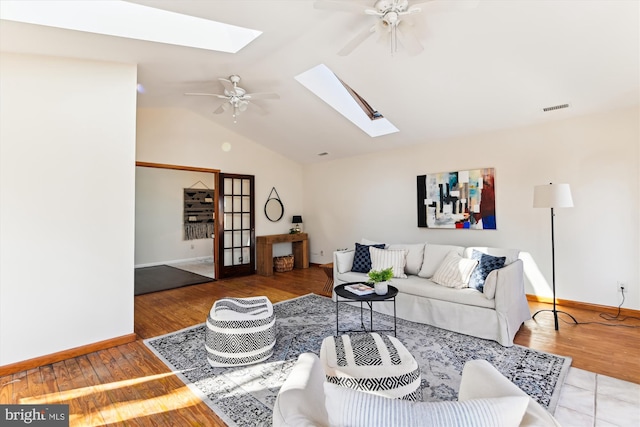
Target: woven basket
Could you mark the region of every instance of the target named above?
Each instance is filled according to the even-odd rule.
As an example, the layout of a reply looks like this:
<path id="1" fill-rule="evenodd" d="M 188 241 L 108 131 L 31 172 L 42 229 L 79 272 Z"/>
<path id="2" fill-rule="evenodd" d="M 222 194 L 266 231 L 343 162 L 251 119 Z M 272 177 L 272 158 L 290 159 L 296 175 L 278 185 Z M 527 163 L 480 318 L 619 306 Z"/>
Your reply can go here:
<path id="1" fill-rule="evenodd" d="M 274 268 L 276 272 L 284 272 L 293 270 L 294 260 L 294 255 L 287 255 L 285 256 L 274 257 Z"/>

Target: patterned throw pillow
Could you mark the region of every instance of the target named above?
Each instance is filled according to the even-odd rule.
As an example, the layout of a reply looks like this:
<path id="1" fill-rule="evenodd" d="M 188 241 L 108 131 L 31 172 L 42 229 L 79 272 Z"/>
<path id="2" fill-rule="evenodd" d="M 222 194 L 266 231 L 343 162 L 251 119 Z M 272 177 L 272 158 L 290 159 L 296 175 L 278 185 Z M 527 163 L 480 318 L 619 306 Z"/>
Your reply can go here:
<path id="1" fill-rule="evenodd" d="M 436 283 L 447 287 L 456 288 L 463 288 L 468 286 L 469 280 L 472 273 L 478 264 L 477 260 L 470 259 L 461 257 L 458 253 L 451 251 L 446 256 L 434 274 L 431 280 Z"/>
<path id="2" fill-rule="evenodd" d="M 471 276 L 469 282 L 469 287 L 476 289 L 481 292 L 483 291 L 485 281 L 489 273 L 494 270 L 502 268 L 506 262 L 506 257 L 496 257 L 482 253 L 476 250 L 473 250 L 471 258 L 478 261 L 478 264 Z"/>
<path id="3" fill-rule="evenodd" d="M 363 245 L 355 242 L 355 252 L 353 264 L 351 271 L 355 272 L 368 273 L 371 269 L 371 260 L 369 251 L 369 247 L 374 247 L 380 249 L 384 249 L 385 245 L 384 243 L 372 245 Z"/>
<path id="4" fill-rule="evenodd" d="M 393 271 L 393 278 L 408 278 L 404 271 L 405 270 L 407 251 L 405 250 L 400 250 L 380 249 L 373 247 L 369 248 L 371 259 L 371 270 L 383 270 L 392 267 Z"/>

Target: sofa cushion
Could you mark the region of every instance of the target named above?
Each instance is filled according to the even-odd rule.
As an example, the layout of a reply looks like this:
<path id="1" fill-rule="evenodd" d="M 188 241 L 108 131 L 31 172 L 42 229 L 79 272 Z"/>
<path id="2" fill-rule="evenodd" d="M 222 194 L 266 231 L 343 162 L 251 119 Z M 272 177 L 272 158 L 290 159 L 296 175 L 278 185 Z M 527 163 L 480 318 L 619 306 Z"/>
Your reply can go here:
<path id="1" fill-rule="evenodd" d="M 432 281 L 441 285 L 454 288 L 459 288 L 468 287 L 470 277 L 479 262 L 473 259 L 461 257 L 458 253 L 452 251 L 444 257 L 445 258 L 432 277 Z"/>
<path id="2" fill-rule="evenodd" d="M 405 273 L 406 255 L 407 254 L 405 250 L 401 250 L 379 249 L 371 245 L 369 248 L 371 259 L 371 270 L 383 270 L 391 267 L 393 271 L 393 278 L 408 278 Z"/>
<path id="3" fill-rule="evenodd" d="M 325 405 L 329 418 L 329 426 L 373 427 L 406 426 L 437 426 L 441 427 L 454 426 L 478 427 L 495 426 L 519 426 L 530 399 L 526 396 L 514 396 L 495 398 L 469 400 L 462 402 L 443 401 L 439 402 L 415 402 L 397 399 L 392 399 L 359 391 L 325 382 Z"/>
<path id="4" fill-rule="evenodd" d="M 497 257 L 486 254 L 473 249 L 471 259 L 478 260 L 478 264 L 472 273 L 469 282 L 469 287 L 476 289 L 482 292 L 484 287 L 485 280 L 489 273 L 492 271 L 503 267 L 505 263 L 506 257 Z"/>
<path id="5" fill-rule="evenodd" d="M 384 248 L 386 248 L 389 246 L 384 243 L 377 241 L 370 240 L 365 238 L 362 238 L 360 242 L 361 244 L 369 246 L 374 245 L 384 244 Z"/>
<path id="6" fill-rule="evenodd" d="M 425 246 L 423 263 L 418 275 L 425 278 L 431 278 L 449 252 L 454 251 L 460 255 L 463 255 L 464 248 L 460 246 L 447 245 L 431 244 L 427 243 Z"/>
<path id="7" fill-rule="evenodd" d="M 370 256 L 369 247 L 372 246 L 380 249 L 384 249 L 385 244 L 365 245 L 355 243 L 355 253 L 352 267 L 350 271 L 366 273 L 371 270 L 371 260 Z"/>
<path id="8" fill-rule="evenodd" d="M 464 250 L 463 256 L 466 258 L 471 258 L 474 250 L 490 255 L 498 257 L 505 257 L 505 266 L 510 264 L 519 259 L 519 255 L 520 251 L 516 249 L 494 248 L 490 247 L 469 247 Z"/>
<path id="9" fill-rule="evenodd" d="M 495 299 L 489 298 L 486 294 L 486 284 L 485 287 L 485 293 L 480 292 L 475 289 L 467 288 L 458 289 L 454 288 L 449 288 L 435 283 L 431 280 L 418 277 L 420 276 L 409 275 L 407 279 L 392 279 L 391 284 L 399 290 L 399 297 L 405 294 L 411 297 L 420 297 L 473 306 L 483 307 L 491 309 L 495 309 Z M 348 272 L 337 276 L 336 284 L 340 284 L 346 282 L 366 282 L 368 279 L 367 275 L 363 273 Z M 490 280 L 494 270 L 487 279 Z"/>
<path id="10" fill-rule="evenodd" d="M 335 261 L 338 274 L 339 273 L 345 273 L 351 271 L 353 264 L 354 257 L 355 253 L 355 250 L 346 250 L 342 251 L 335 251 Z"/>
<path id="11" fill-rule="evenodd" d="M 424 253 L 425 245 L 423 242 L 418 244 L 394 244 L 388 245 L 387 249 L 394 250 L 406 250 L 407 252 L 405 270 L 405 274 L 417 275 L 421 269 L 424 258 Z"/>

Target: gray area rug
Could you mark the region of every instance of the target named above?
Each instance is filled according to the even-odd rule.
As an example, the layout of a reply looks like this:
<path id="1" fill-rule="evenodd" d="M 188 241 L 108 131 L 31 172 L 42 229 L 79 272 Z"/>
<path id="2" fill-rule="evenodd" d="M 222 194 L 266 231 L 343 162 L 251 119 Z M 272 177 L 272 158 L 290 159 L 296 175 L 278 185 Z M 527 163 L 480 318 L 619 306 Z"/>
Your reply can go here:
<path id="1" fill-rule="evenodd" d="M 335 303 L 329 298 L 311 294 L 273 305 L 277 318 L 277 339 L 273 356 L 265 362 L 250 366 L 227 368 L 213 368 L 207 363 L 204 345 L 205 324 L 201 324 L 166 335 L 145 340 L 145 344 L 166 364 L 215 412 L 230 426 L 270 426 L 273 406 L 279 389 L 287 377 L 299 354 L 306 352 L 319 353 L 322 340 L 327 336 L 334 335 L 336 326 Z M 425 325 L 398 319 L 397 337 L 415 357 L 421 369 L 423 401 L 456 400 L 462 369 L 466 361 L 473 359 L 486 359 L 509 379 L 551 412 L 555 410 L 561 387 L 571 363 L 570 358 L 537 351 L 520 346 L 504 347 L 495 342 L 456 333 Z M 360 309 L 343 303 L 340 307 L 340 329 L 354 329 L 360 326 Z M 393 318 L 374 312 L 375 328 L 384 329 L 393 328 Z"/>
<path id="2" fill-rule="evenodd" d="M 210 282 L 215 281 L 214 279 L 184 270 L 166 265 L 157 265 L 159 266 L 144 267 L 135 269 L 134 294 L 139 295 L 164 290 L 177 288 L 185 286 Z"/>

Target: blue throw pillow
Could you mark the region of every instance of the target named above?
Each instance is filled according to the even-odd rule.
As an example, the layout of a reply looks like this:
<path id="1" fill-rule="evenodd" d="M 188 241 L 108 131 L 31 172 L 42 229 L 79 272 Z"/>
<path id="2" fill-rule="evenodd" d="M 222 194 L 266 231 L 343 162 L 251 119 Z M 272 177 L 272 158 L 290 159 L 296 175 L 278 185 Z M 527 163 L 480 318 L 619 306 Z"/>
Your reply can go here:
<path id="1" fill-rule="evenodd" d="M 485 254 L 474 249 L 471 258 L 479 261 L 470 278 L 469 287 L 476 289 L 482 293 L 486 277 L 491 271 L 502 268 L 505 263 L 506 257 L 497 257 Z"/>
<path id="2" fill-rule="evenodd" d="M 384 249 L 385 244 L 363 245 L 355 242 L 355 252 L 353 264 L 351 271 L 355 272 L 368 273 L 371 269 L 371 261 L 369 249 L 370 246 L 380 249 Z"/>

